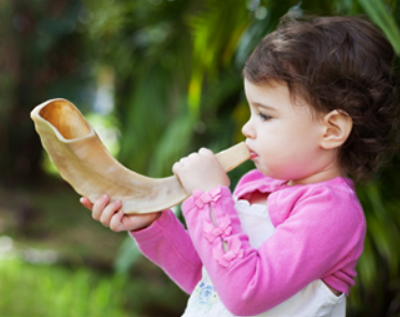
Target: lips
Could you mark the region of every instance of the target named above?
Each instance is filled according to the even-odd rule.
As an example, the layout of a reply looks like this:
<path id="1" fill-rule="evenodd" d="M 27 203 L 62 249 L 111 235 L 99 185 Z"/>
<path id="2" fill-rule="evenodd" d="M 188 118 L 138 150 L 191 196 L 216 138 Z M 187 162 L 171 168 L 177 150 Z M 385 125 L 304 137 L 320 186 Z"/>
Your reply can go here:
<path id="1" fill-rule="evenodd" d="M 254 152 L 250 151 L 250 159 L 252 160 L 256 158 L 257 157 L 259 156 Z"/>
<path id="2" fill-rule="evenodd" d="M 246 144 L 250 153 L 250 159 L 252 160 L 258 157 L 258 154 L 255 152 Z"/>

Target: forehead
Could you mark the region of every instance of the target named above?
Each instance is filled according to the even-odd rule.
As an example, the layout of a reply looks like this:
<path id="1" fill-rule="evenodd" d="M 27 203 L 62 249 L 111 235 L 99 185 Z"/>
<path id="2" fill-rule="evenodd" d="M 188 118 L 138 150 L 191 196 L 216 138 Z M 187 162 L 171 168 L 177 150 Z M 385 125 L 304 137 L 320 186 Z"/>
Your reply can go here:
<path id="1" fill-rule="evenodd" d="M 245 79 L 244 84 L 246 96 L 250 104 L 257 104 L 266 105 L 271 107 L 275 107 L 279 108 L 287 106 L 295 106 L 306 105 L 304 101 L 300 98 L 293 99 L 287 84 L 274 81 L 267 84 L 256 84 L 251 82 L 247 79 Z"/>
<path id="2" fill-rule="evenodd" d="M 274 81 L 269 83 L 261 84 L 256 84 L 252 82 L 245 78 L 244 84 L 246 96 L 250 102 L 259 103 L 270 101 L 283 101 L 287 102 L 287 101 L 291 102 L 290 97 L 290 92 L 286 84 L 279 83 Z"/>
<path id="3" fill-rule="evenodd" d="M 293 112 L 299 114 L 305 114 L 313 119 L 318 121 L 325 113 L 318 113 L 317 110 L 308 103 L 298 94 L 292 94 L 287 84 L 283 82 L 272 81 L 267 83 L 258 84 L 252 82 L 245 78 L 244 81 L 244 85 L 246 96 L 250 106 L 266 105 L 275 108 L 279 111 Z"/>

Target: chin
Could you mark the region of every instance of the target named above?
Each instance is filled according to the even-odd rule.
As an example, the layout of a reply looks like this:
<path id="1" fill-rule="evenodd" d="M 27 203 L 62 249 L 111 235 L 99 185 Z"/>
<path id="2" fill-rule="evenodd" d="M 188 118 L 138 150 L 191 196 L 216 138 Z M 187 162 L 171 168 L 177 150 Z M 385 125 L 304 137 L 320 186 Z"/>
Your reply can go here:
<path id="1" fill-rule="evenodd" d="M 259 168 L 258 169 L 262 174 L 266 176 L 274 179 L 278 179 L 279 181 L 279 179 L 286 180 L 286 179 L 279 177 L 281 176 L 277 173 L 275 173 L 268 169 L 262 168 L 263 169 Z"/>
<path id="2" fill-rule="evenodd" d="M 264 175 L 271 178 L 278 180 L 289 181 L 298 178 L 298 175 L 294 174 L 296 173 L 291 174 L 283 171 L 279 172 L 264 168 L 262 169 L 258 168 L 259 171 Z"/>

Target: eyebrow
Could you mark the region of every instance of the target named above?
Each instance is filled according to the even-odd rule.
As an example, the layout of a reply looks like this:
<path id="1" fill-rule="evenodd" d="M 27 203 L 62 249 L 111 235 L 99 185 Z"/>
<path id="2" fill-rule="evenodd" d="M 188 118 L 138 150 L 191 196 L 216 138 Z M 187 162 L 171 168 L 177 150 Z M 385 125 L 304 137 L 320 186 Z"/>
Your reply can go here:
<path id="1" fill-rule="evenodd" d="M 277 111 L 277 109 L 271 106 L 263 104 L 256 102 L 252 103 L 254 105 L 252 106 L 268 109 L 266 110 Z"/>

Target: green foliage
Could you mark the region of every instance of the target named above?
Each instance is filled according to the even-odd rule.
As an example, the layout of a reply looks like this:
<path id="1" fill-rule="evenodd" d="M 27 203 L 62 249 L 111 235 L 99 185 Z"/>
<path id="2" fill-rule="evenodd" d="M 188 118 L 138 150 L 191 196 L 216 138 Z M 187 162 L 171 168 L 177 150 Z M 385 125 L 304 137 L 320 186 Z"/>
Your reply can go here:
<path id="1" fill-rule="evenodd" d="M 399 27 L 396 23 L 395 18 L 390 12 L 386 4 L 381 0 L 358 0 L 368 15 L 383 31 L 386 35 L 389 40 L 392 44 L 397 55 L 400 55 L 400 32 Z"/>
<path id="2" fill-rule="evenodd" d="M 400 163 L 395 158 L 391 165 L 384 170 L 377 180 L 367 185 L 357 187 L 357 194 L 363 206 L 367 221 L 367 234 L 363 253 L 361 257 L 357 268 L 359 274 L 356 281 L 356 285 L 352 290 L 350 297 L 350 305 L 349 309 L 355 316 L 362 316 L 366 315 L 377 316 L 381 314 L 385 316 L 395 316 L 399 311 L 400 277 L 399 266 L 400 268 L 400 254 L 398 246 L 398 241 L 400 241 L 400 217 L 399 213 L 400 205 L 400 199 L 397 192 L 400 185 L 399 179 L 396 175 Z M 367 298 L 374 298 L 374 301 L 365 303 Z"/>
<path id="3" fill-rule="evenodd" d="M 145 264 L 146 270 L 140 269 L 136 276 L 128 275 L 114 275 L 102 273 L 85 267 L 75 268 L 67 268 L 55 265 L 29 264 L 15 258 L 8 258 L 0 257 L 0 317 L 90 317 L 126 317 L 177 316 L 183 311 L 187 296 L 168 280 L 157 268 L 146 263 L 139 263 L 138 266 Z"/>
<path id="4" fill-rule="evenodd" d="M 129 236 L 127 236 L 122 243 L 120 247 L 114 264 L 115 272 L 119 275 L 123 275 L 127 276 L 132 266 L 140 259 L 142 254 L 136 245 L 133 239 Z"/>
<path id="5" fill-rule="evenodd" d="M 84 268 L 73 271 L 63 268 L 44 266 L 35 266 L 27 264 L 15 259 L 0 259 L 0 266 L 0 310 L 1 316 L 32 317 L 58 316 L 63 317 L 79 317 L 88 316 L 99 317 L 104 316 L 111 317 L 140 316 L 125 312 L 122 304 L 125 297 L 123 289 L 125 283 L 122 279 L 115 277 L 102 277 Z"/>
<path id="6" fill-rule="evenodd" d="M 30 119 L 29 114 L 33 107 L 48 99 L 62 96 L 83 105 L 87 99 L 85 95 L 91 80 L 91 70 L 87 65 L 89 56 L 84 37 L 80 30 L 81 22 L 76 18 L 79 14 L 81 7 L 81 0 L 76 0 L 67 2 L 58 0 L 28 1 L 15 0 L 0 3 L 0 38 L 0 66 L 1 70 L 0 81 L 0 94 L 1 98 L 0 117 L 0 145 L 2 156 L 0 160 L 0 182 L 26 185 L 42 176 L 40 165 L 42 150 Z"/>

